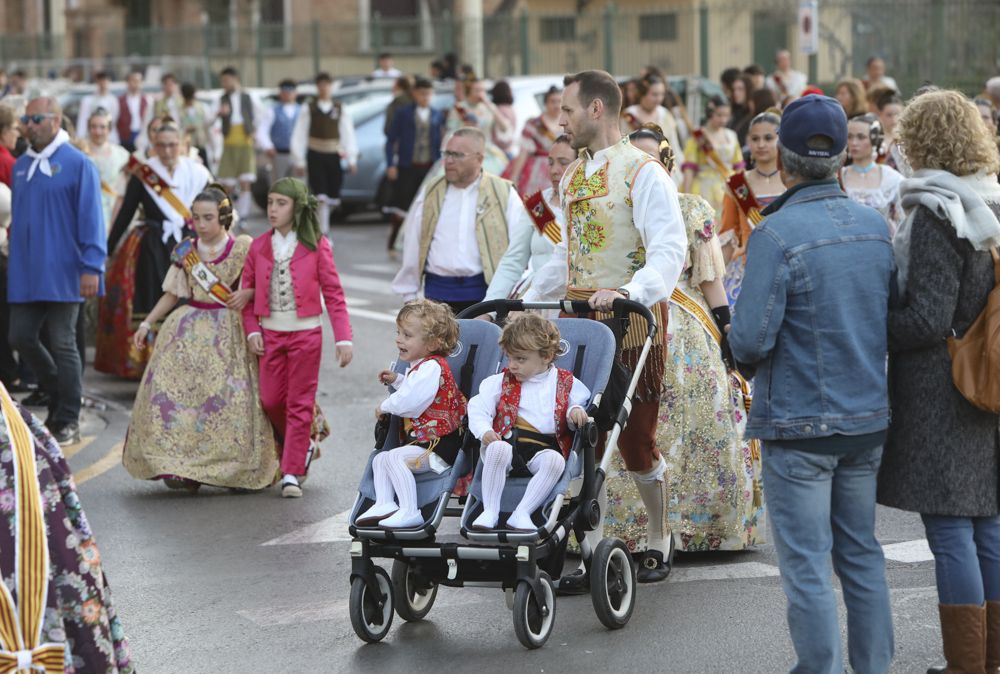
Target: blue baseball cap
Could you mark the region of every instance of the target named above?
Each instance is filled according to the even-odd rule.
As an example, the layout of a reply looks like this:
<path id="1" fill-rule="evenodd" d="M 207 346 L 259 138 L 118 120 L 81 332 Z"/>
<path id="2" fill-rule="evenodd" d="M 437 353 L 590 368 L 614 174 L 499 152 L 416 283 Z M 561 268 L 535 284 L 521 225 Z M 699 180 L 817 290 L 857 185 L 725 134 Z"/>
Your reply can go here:
<path id="1" fill-rule="evenodd" d="M 805 157 L 827 158 L 836 156 L 843 152 L 847 143 L 847 118 L 843 108 L 838 101 L 833 98 L 823 95 L 809 94 L 792 102 L 783 110 L 779 132 L 779 140 L 782 146 L 796 154 Z"/>

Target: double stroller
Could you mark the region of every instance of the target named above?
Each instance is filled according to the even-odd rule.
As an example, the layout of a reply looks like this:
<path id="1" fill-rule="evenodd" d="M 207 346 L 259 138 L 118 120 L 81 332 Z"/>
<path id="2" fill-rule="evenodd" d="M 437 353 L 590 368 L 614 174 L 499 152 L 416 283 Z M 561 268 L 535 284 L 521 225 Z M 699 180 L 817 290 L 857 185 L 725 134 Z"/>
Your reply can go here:
<path id="1" fill-rule="evenodd" d="M 442 473 L 428 472 L 415 475 L 418 501 L 424 523 L 411 529 L 386 529 L 376 526 L 358 527 L 355 519 L 375 502 L 372 462 L 377 453 L 399 446 L 401 419 L 391 417 L 384 441 L 370 455 L 349 520 L 351 567 L 349 612 L 354 631 L 365 642 L 378 642 L 388 634 L 395 613 L 406 622 L 426 618 L 434 603 L 439 586 L 503 588 L 512 613 L 515 633 L 524 648 L 541 648 L 553 630 L 556 606 L 554 583 L 561 576 L 570 532 L 575 533 L 590 580 L 590 595 L 598 619 L 610 630 L 626 626 L 636 603 L 636 572 L 631 555 L 621 539 L 605 538 L 592 550 L 583 535 L 597 527 L 602 516 L 597 500 L 620 433 L 631 410 L 631 399 L 656 330 L 650 310 L 629 300 L 616 300 L 610 329 L 604 322 L 574 318 L 555 319 L 562 338 L 556 366 L 569 370 L 593 392 L 588 411 L 591 421 L 575 432 L 573 445 L 562 476 L 539 509 L 531 515 L 536 531 L 472 531 L 471 524 L 482 511 L 482 466 L 477 461 L 479 443 L 468 431 L 453 466 Z M 488 321 L 459 318 L 460 333 L 458 345 L 447 360 L 457 383 L 468 399 L 477 393 L 483 379 L 500 371 L 504 361 L 499 347 L 500 327 Z M 474 316 L 496 312 L 496 323 L 502 323 L 509 312 L 530 309 L 559 309 L 565 314 L 590 315 L 592 310 L 585 301 L 527 304 L 520 301 L 498 300 L 472 306 L 460 316 Z M 629 321 L 637 317 L 647 323 L 647 338 L 638 364 L 630 378 L 619 361 L 620 345 Z M 523 495 L 529 478 L 509 477 L 502 496 L 500 521 L 504 522 Z M 597 464 L 598 421 L 610 431 L 601 463 Z M 452 495 L 457 483 L 472 470 L 473 477 L 464 496 Z M 458 519 L 456 534 L 443 531 L 444 519 Z M 391 574 L 373 563 L 373 559 L 392 559 Z M 406 363 L 399 363 L 396 371 L 405 371 Z"/>

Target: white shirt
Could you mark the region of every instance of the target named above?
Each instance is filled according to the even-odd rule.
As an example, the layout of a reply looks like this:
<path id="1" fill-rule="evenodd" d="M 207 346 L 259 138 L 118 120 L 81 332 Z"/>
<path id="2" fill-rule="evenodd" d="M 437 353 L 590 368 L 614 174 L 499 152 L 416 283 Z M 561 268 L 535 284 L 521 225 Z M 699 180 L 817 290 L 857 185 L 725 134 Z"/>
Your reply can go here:
<path id="1" fill-rule="evenodd" d="M 229 121 L 230 125 L 243 124 L 242 106 L 242 91 L 238 89 L 229 94 L 229 100 L 230 110 Z M 220 97 L 220 106 L 223 99 Z"/>
<path id="2" fill-rule="evenodd" d="M 627 290 L 631 299 L 648 307 L 668 298 L 683 271 L 688 242 L 677 194 L 677 186 L 658 162 L 644 164 L 637 175 L 632 189 L 633 221 L 640 234 L 646 253 L 645 265 L 634 273 L 632 280 L 621 287 Z M 564 298 L 568 279 L 567 256 L 567 229 L 565 224 L 562 229 L 562 241 L 555 249 L 548 263 L 534 275 L 531 287 L 524 298 L 525 302 L 555 301 Z M 596 153 L 586 161 L 585 172 L 588 179 L 606 163 L 607 148 Z M 560 184 L 560 192 L 564 195 L 572 174 L 568 169 Z"/>
<path id="3" fill-rule="evenodd" d="M 310 105 L 303 105 L 292 134 L 291 145 L 291 151 L 293 166 L 300 168 L 305 167 L 311 121 Z M 356 166 L 359 152 L 355 134 L 355 129 L 352 118 L 344 106 L 342 106 L 338 123 L 340 155 L 346 159 L 349 166 Z M 333 106 L 333 101 L 326 101 L 316 100 L 317 106 L 323 113 L 329 113 Z"/>
<path id="4" fill-rule="evenodd" d="M 512 233 L 508 248 L 498 264 L 483 300 L 506 299 L 516 286 L 524 286 L 524 280 L 543 267 L 553 253 L 555 246 L 545 235 L 539 232 L 531 216 L 525 211 L 525 216 L 515 223 L 516 232 Z M 561 231 L 565 232 L 565 216 L 558 199 L 556 191 L 550 186 L 541 191 L 543 198 L 550 209 Z"/>
<path id="5" fill-rule="evenodd" d="M 431 114 L 431 110 L 430 107 L 425 107 L 417 106 L 415 112 L 416 110 L 416 115 L 419 120 L 424 123 L 429 123 Z"/>
<path id="6" fill-rule="evenodd" d="M 392 67 L 388 69 L 377 68 L 373 71 L 372 76 L 374 78 L 396 78 L 401 77 L 403 73 L 399 69 Z"/>
<path id="7" fill-rule="evenodd" d="M 422 219 L 426 194 L 423 189 L 416 197 L 407 214 L 404 224 L 404 243 L 402 265 L 392 283 L 392 290 L 408 300 L 416 297 L 425 271 L 442 276 L 464 277 L 482 273 L 483 269 L 476 234 L 477 205 L 481 180 L 479 178 L 466 188 L 448 186 L 428 253 L 425 269 L 418 269 L 421 232 L 423 228 Z M 513 240 L 526 221 L 530 226 L 530 219 L 516 190 L 511 188 L 505 212 L 509 240 Z"/>
<path id="8" fill-rule="evenodd" d="M 540 434 L 551 435 L 556 434 L 555 413 L 556 391 L 558 379 L 557 367 L 551 368 L 522 382 L 518 411 L 519 416 L 534 427 Z M 468 401 L 468 417 L 469 429 L 477 439 L 481 439 L 484 434 L 493 429 L 493 423 L 500 397 L 504 374 L 500 373 L 486 378 L 481 383 L 478 395 Z M 569 398 L 569 406 L 567 410 L 567 421 L 572 410 L 577 407 L 584 409 L 590 399 L 590 391 L 582 382 L 574 378 Z"/>
<path id="9" fill-rule="evenodd" d="M 130 117 L 130 131 L 134 132 L 138 132 L 142 131 L 144 125 L 144 121 L 141 110 L 144 97 L 142 94 L 126 94 L 126 105 L 128 106 Z M 151 107 L 147 102 L 147 111 Z"/>
<path id="10" fill-rule="evenodd" d="M 290 230 L 286 235 L 282 235 L 276 228 L 272 235 L 272 247 L 274 260 L 283 260 L 291 257 L 294 253 L 297 243 L 297 235 L 294 230 Z"/>
<path id="11" fill-rule="evenodd" d="M 419 417 L 431 404 L 437 394 L 440 382 L 441 370 L 440 365 L 434 360 L 427 360 L 415 372 L 411 366 L 404 375 L 397 375 L 393 385 L 397 390 L 385 399 L 380 406 L 382 412 L 408 418 Z"/>
<path id="12" fill-rule="evenodd" d="M 275 148 L 271 139 L 271 129 L 279 112 L 289 119 L 295 118 L 296 113 L 301 104 L 294 103 L 282 103 L 280 107 L 274 106 L 263 109 L 260 121 L 256 126 L 255 133 L 255 140 L 258 148 L 263 151 L 267 151 Z"/>
<path id="13" fill-rule="evenodd" d="M 119 140 L 116 123 L 119 115 L 119 105 L 117 97 L 110 93 L 102 95 L 98 94 L 86 95 L 81 101 L 76 126 L 76 137 L 85 139 L 89 134 L 89 117 L 99 108 L 104 108 L 109 114 L 111 118 L 110 142 L 117 144 Z"/>
<path id="14" fill-rule="evenodd" d="M 776 71 L 767 77 L 765 82 L 767 87 L 773 91 L 780 102 L 783 96 L 788 96 L 794 99 L 800 97 L 802 93 L 808 85 L 808 77 L 803 73 L 795 70 L 791 70 L 787 72 Z M 774 79 L 778 76 L 781 80 L 781 85 Z M 782 90 L 782 85 L 784 88 L 784 93 Z"/>

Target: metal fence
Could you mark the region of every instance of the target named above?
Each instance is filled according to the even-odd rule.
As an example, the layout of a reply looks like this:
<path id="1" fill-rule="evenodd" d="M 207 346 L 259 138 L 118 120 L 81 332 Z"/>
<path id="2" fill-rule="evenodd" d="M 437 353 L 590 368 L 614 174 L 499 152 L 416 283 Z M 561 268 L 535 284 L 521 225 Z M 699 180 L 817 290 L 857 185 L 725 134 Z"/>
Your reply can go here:
<path id="1" fill-rule="evenodd" d="M 41 76 L 74 65 L 85 80 L 101 63 L 78 55 L 99 53 L 133 65 L 184 64 L 183 76 L 205 87 L 223 65 L 237 65 L 248 84 L 269 85 L 286 76 L 306 78 L 323 69 L 337 75 L 368 73 L 378 52 L 393 51 L 399 66 L 408 72 L 426 72 L 430 60 L 450 51 L 466 56 L 467 26 L 462 18 L 441 16 L 420 20 L 372 18 L 366 21 L 267 25 L 209 25 L 192 27 L 137 29 L 103 34 L 97 46 L 94 36 L 0 36 L 0 63 L 26 67 Z M 597 66 L 623 75 L 651 63 L 673 74 L 701 74 L 715 78 L 724 67 L 758 62 L 769 69 L 775 50 L 795 44 L 797 0 L 706 0 L 685 6 L 662 3 L 643 9 L 617 9 L 612 5 L 571 14 L 521 13 L 483 18 L 483 72 L 488 77 L 573 71 Z M 861 75 L 868 56 L 881 55 L 905 93 L 927 80 L 972 91 L 1000 69 L 1000 0 L 821 0 L 816 80 L 828 85 L 845 75 Z"/>

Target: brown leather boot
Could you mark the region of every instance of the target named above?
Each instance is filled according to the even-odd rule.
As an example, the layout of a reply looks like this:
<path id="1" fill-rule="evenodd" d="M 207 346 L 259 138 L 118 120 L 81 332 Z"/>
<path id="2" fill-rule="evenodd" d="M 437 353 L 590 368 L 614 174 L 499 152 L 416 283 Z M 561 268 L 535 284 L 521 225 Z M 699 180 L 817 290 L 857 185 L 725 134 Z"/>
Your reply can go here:
<path id="1" fill-rule="evenodd" d="M 1000 602 L 996 601 L 986 601 L 986 670 L 987 674 L 1000 674 Z"/>
<path id="2" fill-rule="evenodd" d="M 942 630 L 943 650 L 947 664 L 945 668 L 930 668 L 927 674 L 986 674 L 986 607 L 971 605 L 942 605 L 938 606 Z"/>

